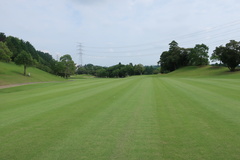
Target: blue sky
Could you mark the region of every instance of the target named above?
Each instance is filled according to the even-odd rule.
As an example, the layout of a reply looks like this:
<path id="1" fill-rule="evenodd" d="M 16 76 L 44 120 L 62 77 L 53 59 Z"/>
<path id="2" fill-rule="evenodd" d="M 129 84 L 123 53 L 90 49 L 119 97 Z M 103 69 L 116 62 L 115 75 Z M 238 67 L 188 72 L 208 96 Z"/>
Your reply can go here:
<path id="1" fill-rule="evenodd" d="M 155 65 L 159 59 L 160 54 L 164 51 L 168 49 L 168 44 L 173 40 L 177 41 L 180 47 L 193 47 L 197 44 L 203 43 L 209 46 L 209 56 L 215 47 L 226 43 L 232 39 L 240 41 L 240 0 L 50 0 L 13 0 L 5 1 L 1 0 L 1 4 L 0 8 L 1 12 L 0 16 L 1 20 L 0 31 L 6 34 L 18 37 L 33 44 L 37 50 L 48 52 L 56 58 L 65 54 L 70 54 L 76 63 L 80 63 L 78 52 L 78 44 L 82 43 L 83 59 L 83 64 L 91 63 L 96 65 L 109 66 L 114 65 L 120 62 L 124 64 L 132 63 L 136 64 L 140 63 L 144 65 Z"/>

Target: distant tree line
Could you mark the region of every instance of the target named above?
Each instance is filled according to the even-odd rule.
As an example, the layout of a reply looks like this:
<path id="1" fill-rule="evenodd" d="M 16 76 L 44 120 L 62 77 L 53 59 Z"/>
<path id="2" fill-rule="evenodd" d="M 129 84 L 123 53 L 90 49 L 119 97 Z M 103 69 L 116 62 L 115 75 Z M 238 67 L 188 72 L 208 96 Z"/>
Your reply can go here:
<path id="1" fill-rule="evenodd" d="M 161 73 L 166 73 L 171 72 L 181 67 L 186 66 L 195 66 L 208 65 L 209 63 L 209 58 L 208 53 L 209 47 L 204 44 L 196 44 L 194 48 L 185 48 L 179 47 L 177 42 L 176 41 L 172 41 L 169 45 L 169 50 L 164 52 L 160 55 L 160 59 L 158 63 L 161 67 Z M 224 66 L 228 67 L 230 71 L 235 71 L 235 69 L 240 63 L 240 42 L 238 42 L 234 40 L 229 40 L 231 41 L 224 46 L 215 47 L 217 48 L 213 51 L 213 52 L 210 58 L 213 61 L 218 61 L 220 62 L 220 66 Z"/>
<path id="2" fill-rule="evenodd" d="M 24 65 L 24 75 L 26 75 L 26 71 L 27 67 L 32 66 L 53 74 L 67 78 L 71 75 L 76 73 L 79 74 L 88 74 L 93 75 L 99 77 L 123 77 L 135 75 L 149 74 L 166 73 L 173 71 L 181 67 L 186 66 L 194 66 L 209 65 L 209 59 L 208 52 L 209 48 L 204 44 L 196 44 L 194 48 L 187 48 L 179 47 L 177 41 L 172 41 L 169 45 L 169 50 L 164 52 L 160 55 L 160 59 L 158 63 L 161 69 L 159 70 L 158 66 L 144 66 L 141 64 L 133 65 L 132 63 L 125 65 L 120 63 L 116 65 L 109 67 L 96 66 L 92 64 L 88 64 L 83 66 L 76 67 L 72 58 L 69 54 L 60 57 L 60 61 L 55 60 L 49 53 L 43 52 L 35 49 L 33 45 L 29 42 L 12 36 L 7 36 L 3 33 L 0 33 L 0 61 L 9 62 L 13 62 L 19 65 Z M 240 65 L 240 42 L 233 40 L 229 40 L 231 41 L 224 46 L 216 47 L 212 54 L 210 58 L 213 61 L 220 62 L 220 66 L 221 65 L 228 67 L 230 71 L 235 71 L 236 67 Z"/>
<path id="3" fill-rule="evenodd" d="M 181 67 L 186 66 L 192 66 L 207 65 L 209 64 L 208 57 L 208 52 L 209 48 L 204 44 L 198 44 L 193 48 L 185 48 L 179 47 L 177 42 L 176 41 L 172 41 L 169 45 L 169 50 L 162 53 L 158 62 L 160 64 L 161 68 L 161 73 L 167 73 L 175 70 Z"/>
<path id="4" fill-rule="evenodd" d="M 60 58 L 60 61 L 57 61 L 48 53 L 36 50 L 33 45 L 29 42 L 12 36 L 7 36 L 3 33 L 0 33 L 0 61 L 9 62 L 14 62 L 19 65 L 23 65 L 24 67 L 24 75 L 26 75 L 26 68 L 30 66 L 35 66 L 35 67 L 47 72 L 60 76 L 67 78 L 71 75 L 75 73 L 76 68 L 74 63 L 70 55 L 65 55 Z"/>
<path id="5" fill-rule="evenodd" d="M 222 46 L 216 47 L 216 48 L 213 52 L 211 56 L 211 60 L 214 61 L 220 61 L 224 66 L 228 67 L 230 71 L 235 71 L 236 67 L 239 66 L 240 62 L 240 42 L 238 42 L 234 40 L 229 40 L 231 41 L 224 46 Z"/>
<path id="6" fill-rule="evenodd" d="M 125 65 L 124 65 L 120 63 L 119 64 L 109 67 L 96 66 L 92 64 L 88 64 L 83 66 L 78 66 L 77 69 L 76 73 L 79 74 L 86 74 L 93 75 L 97 77 L 110 78 L 122 78 L 128 76 L 139 75 L 143 75 L 143 74 L 147 75 L 154 74 L 158 74 L 160 71 L 158 66 L 144 66 L 141 64 L 133 65 L 132 63 Z"/>

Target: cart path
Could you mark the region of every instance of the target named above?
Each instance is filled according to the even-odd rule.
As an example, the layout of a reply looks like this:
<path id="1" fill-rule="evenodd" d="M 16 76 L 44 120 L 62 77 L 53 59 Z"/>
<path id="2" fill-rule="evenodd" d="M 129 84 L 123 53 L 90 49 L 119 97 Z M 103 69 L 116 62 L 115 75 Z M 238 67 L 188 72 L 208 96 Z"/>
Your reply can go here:
<path id="1" fill-rule="evenodd" d="M 0 85 L 0 89 L 9 88 L 19 86 L 31 84 L 45 83 L 49 83 L 62 82 L 60 81 L 51 81 L 47 82 L 30 82 L 24 83 L 12 84 L 4 85 Z"/>

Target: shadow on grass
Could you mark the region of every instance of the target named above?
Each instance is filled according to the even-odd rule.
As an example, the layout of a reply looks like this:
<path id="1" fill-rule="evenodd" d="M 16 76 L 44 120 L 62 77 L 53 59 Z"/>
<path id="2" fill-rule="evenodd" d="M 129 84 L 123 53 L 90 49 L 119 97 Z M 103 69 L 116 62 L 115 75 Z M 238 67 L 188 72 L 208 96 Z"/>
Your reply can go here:
<path id="1" fill-rule="evenodd" d="M 18 75 L 23 75 L 24 76 L 22 72 L 16 71 L 12 71 L 12 73 L 14 73 Z"/>

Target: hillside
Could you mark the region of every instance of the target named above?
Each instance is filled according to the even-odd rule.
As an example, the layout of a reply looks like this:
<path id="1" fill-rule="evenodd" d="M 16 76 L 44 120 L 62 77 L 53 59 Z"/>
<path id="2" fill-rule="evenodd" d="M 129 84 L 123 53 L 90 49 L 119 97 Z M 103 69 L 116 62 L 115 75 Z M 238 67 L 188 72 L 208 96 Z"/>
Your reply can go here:
<path id="1" fill-rule="evenodd" d="M 220 78 L 223 77 L 236 78 L 240 78 L 240 71 L 238 70 L 234 72 L 230 72 L 227 67 L 223 67 L 209 66 L 186 66 L 188 67 L 183 67 L 170 73 L 165 75 L 165 76 L 174 77 L 210 77 L 216 77 Z"/>
<path id="2" fill-rule="evenodd" d="M 27 68 L 27 73 L 30 73 L 31 76 L 23 76 L 23 66 L 18 66 L 12 63 L 6 63 L 0 62 L 0 86 L 3 85 L 16 84 L 20 83 L 39 82 L 59 81 L 65 81 L 65 79 L 59 77 L 48 73 L 43 71 L 36 68 L 31 67 Z"/>

